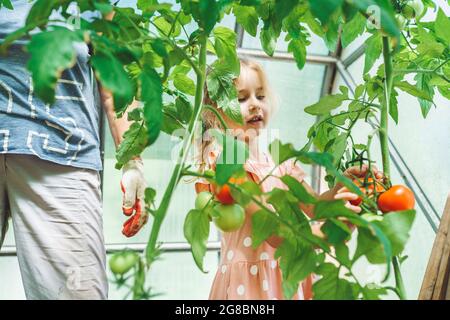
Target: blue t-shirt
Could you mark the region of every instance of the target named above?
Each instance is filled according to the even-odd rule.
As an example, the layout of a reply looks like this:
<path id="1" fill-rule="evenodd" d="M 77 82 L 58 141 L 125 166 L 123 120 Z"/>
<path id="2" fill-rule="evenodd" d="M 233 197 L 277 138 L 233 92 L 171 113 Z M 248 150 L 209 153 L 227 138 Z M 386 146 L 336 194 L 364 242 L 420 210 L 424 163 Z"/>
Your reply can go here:
<path id="1" fill-rule="evenodd" d="M 55 102 L 52 106 L 44 103 L 34 94 L 31 76 L 26 67 L 28 55 L 24 50 L 27 40 L 20 40 L 11 46 L 6 57 L 0 55 L 0 154 L 26 154 L 35 155 L 42 159 L 64 165 L 97 170 L 102 170 L 100 151 L 99 116 L 101 111 L 99 94 L 96 79 L 88 62 L 89 58 L 88 47 L 83 43 L 78 43 L 74 46 L 76 50 L 77 58 L 75 65 L 71 68 L 63 72 L 56 86 Z M 27 0 L 13 1 L 14 11 L 0 8 L 0 42 L 9 34 L 23 26 L 28 12 L 32 5 Z"/>

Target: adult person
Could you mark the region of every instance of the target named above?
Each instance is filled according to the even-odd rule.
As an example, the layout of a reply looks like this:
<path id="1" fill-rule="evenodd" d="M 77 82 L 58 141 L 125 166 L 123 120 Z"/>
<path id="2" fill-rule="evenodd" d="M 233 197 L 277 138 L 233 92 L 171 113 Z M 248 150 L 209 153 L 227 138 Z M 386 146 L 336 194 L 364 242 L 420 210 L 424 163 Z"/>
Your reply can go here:
<path id="1" fill-rule="evenodd" d="M 100 180 L 99 172 L 102 168 L 100 149 L 99 119 L 102 107 L 108 118 L 110 130 L 116 145 L 120 144 L 123 134 L 129 126 L 125 116 L 117 120 L 114 111 L 112 94 L 98 85 L 90 64 L 88 47 L 83 43 L 75 45 L 77 56 L 75 66 L 63 72 L 56 86 L 56 102 L 51 105 L 44 104 L 34 93 L 31 76 L 26 67 L 28 56 L 24 49 L 28 39 L 20 39 L 13 44 L 6 55 L 0 57 L 0 248 L 4 240 L 11 217 L 21 274 L 27 299 L 106 299 L 108 288 L 106 273 L 106 257 L 103 232 Z M 147 220 L 147 214 L 141 211 L 145 184 L 142 161 L 138 158 L 132 160 L 124 166 L 122 180 L 124 194 L 122 211 L 130 217 L 124 225 L 123 233 L 127 236 L 135 235 Z M 0 8 L 0 43 L 9 34 L 23 26 L 27 15 L 32 5 L 26 0 L 12 0 L 14 11 Z"/>

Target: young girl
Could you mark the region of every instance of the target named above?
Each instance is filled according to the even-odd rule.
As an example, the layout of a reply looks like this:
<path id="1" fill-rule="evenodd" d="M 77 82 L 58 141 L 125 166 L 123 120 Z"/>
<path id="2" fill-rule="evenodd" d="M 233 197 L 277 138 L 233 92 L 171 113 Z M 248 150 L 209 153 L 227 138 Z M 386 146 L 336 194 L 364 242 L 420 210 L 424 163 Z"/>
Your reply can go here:
<path id="1" fill-rule="evenodd" d="M 319 195 L 304 181 L 305 173 L 292 159 L 281 164 L 267 177 L 276 165 L 268 152 L 261 152 L 258 147 L 257 138 L 262 129 L 266 127 L 274 111 L 274 103 L 265 73 L 260 65 L 254 62 L 246 60 L 241 60 L 241 70 L 239 78 L 235 81 L 244 124 L 239 124 L 232 121 L 206 95 L 204 103 L 214 106 L 224 119 L 228 127 L 236 132 L 236 136 L 248 144 L 249 152 L 249 158 L 244 165 L 249 177 L 257 183 L 264 179 L 261 186 L 263 192 L 268 192 L 275 188 L 287 189 L 279 178 L 287 174 L 295 178 L 305 186 L 309 192 L 322 200 L 345 199 L 347 207 L 356 212 L 361 211 L 359 207 L 353 206 L 347 201 L 357 199 L 357 194 L 348 192 L 339 184 L 331 190 Z M 282 286 L 282 276 L 278 261 L 273 257 L 276 250 L 283 240 L 276 236 L 270 238 L 255 249 L 252 248 L 251 215 L 260 208 L 255 204 L 250 204 L 245 208 L 246 214 L 244 224 L 238 231 L 222 233 L 221 250 L 221 262 L 214 280 L 210 294 L 209 299 L 283 299 Z M 214 169 L 216 160 L 220 152 L 212 141 L 208 140 L 202 143 L 202 163 L 201 167 Z M 312 274 L 299 285 L 299 290 L 293 299 L 312 299 Z M 222 129 L 219 120 L 211 111 L 205 111 L 203 115 L 203 126 L 206 130 L 214 128 Z M 343 174 L 350 176 L 362 176 L 366 174 L 367 167 L 352 167 Z M 206 181 L 196 182 L 196 192 L 211 191 L 211 187 Z M 301 209 L 309 216 L 313 216 L 313 207 L 299 204 Z M 372 166 L 375 177 L 381 178 L 381 173 Z M 321 236 L 320 229 L 316 227 L 313 232 Z"/>

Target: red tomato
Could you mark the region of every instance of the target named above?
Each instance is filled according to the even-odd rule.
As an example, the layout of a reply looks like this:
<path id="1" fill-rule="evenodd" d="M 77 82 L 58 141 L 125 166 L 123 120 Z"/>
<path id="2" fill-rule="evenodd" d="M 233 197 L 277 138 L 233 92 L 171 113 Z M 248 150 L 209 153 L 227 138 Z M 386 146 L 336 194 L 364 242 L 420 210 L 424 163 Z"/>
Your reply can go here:
<path id="1" fill-rule="evenodd" d="M 222 185 L 224 186 L 214 187 L 213 185 L 213 191 L 218 201 L 222 203 L 223 204 L 227 205 L 235 203 L 235 201 L 231 194 L 230 190 L 230 186 L 226 184 Z M 246 179 L 244 178 L 229 178 L 229 183 L 235 184 L 239 184 L 243 183 Z"/>
<path id="2" fill-rule="evenodd" d="M 380 210 L 384 213 L 388 212 L 395 211 L 409 210 L 414 208 L 415 204 L 415 200 L 414 193 L 410 189 L 405 186 L 401 185 L 394 185 L 388 190 L 380 195 L 378 199 L 378 206 Z"/>
<path id="3" fill-rule="evenodd" d="M 364 178 L 361 179 L 354 179 L 353 182 L 354 183 L 359 187 L 360 187 L 361 192 L 365 193 L 369 196 L 371 196 L 374 192 L 373 178 L 368 178 L 366 184 L 364 184 Z M 362 201 L 362 197 L 358 197 L 357 199 L 348 201 L 353 205 L 356 206 L 360 205 Z M 376 186 L 376 192 L 379 193 L 383 192 L 385 190 L 383 186 L 379 183 L 377 181 Z"/>

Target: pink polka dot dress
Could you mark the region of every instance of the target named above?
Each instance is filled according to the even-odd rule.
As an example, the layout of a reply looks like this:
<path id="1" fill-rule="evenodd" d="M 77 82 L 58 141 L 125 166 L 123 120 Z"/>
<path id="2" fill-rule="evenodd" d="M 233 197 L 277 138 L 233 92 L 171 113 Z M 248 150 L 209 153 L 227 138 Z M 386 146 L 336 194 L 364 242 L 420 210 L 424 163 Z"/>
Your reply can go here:
<path id="1" fill-rule="evenodd" d="M 284 299 L 282 291 L 282 275 L 279 263 L 274 257 L 275 249 L 266 240 L 256 249 L 252 249 L 251 226 L 251 210 L 246 209 L 246 216 L 243 226 L 235 232 L 222 233 L 221 246 L 221 260 L 210 292 L 209 299 L 216 300 L 261 300 Z M 287 174 L 302 181 L 306 173 L 292 161 L 288 160 L 276 168 L 271 175 L 264 180 L 261 185 L 263 192 L 268 192 L 275 188 L 287 189 L 279 178 Z M 262 161 L 247 160 L 244 167 L 257 183 L 269 174 L 276 165 L 269 154 L 265 153 Z M 312 274 L 299 285 L 299 289 L 292 299 L 299 300 L 312 299 Z M 197 192 L 207 189 L 207 185 L 202 182 L 196 185 Z"/>

